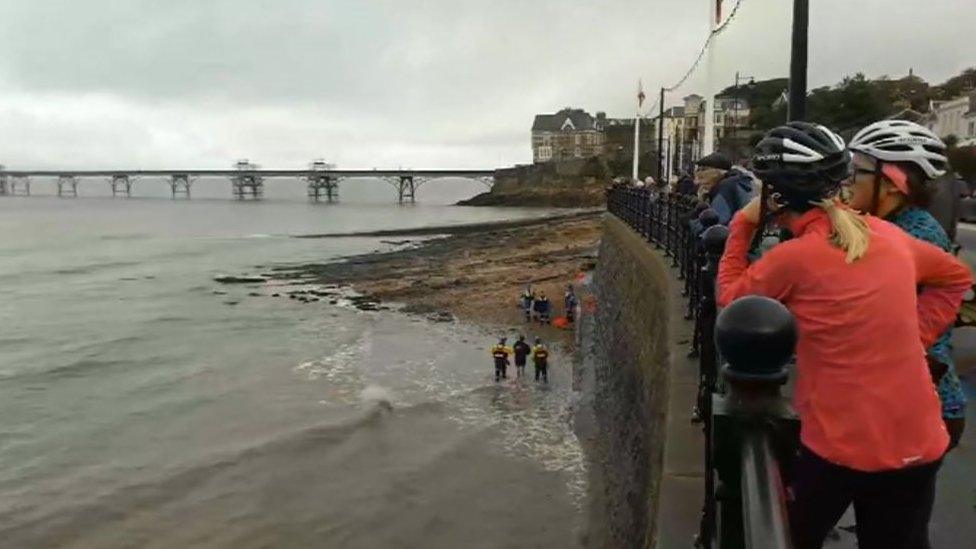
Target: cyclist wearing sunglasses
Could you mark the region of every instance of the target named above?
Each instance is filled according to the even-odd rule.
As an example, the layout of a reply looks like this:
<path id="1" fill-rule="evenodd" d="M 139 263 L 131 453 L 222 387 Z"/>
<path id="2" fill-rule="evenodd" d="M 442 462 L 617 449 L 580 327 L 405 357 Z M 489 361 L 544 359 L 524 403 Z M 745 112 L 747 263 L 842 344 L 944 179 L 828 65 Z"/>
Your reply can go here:
<path id="1" fill-rule="evenodd" d="M 945 174 L 947 166 L 946 145 L 931 130 L 912 122 L 901 120 L 884 120 L 869 125 L 856 134 L 848 146 L 853 153 L 852 174 L 847 183 L 849 205 L 855 209 L 890 221 L 915 238 L 928 242 L 948 252 L 951 248 L 951 242 L 942 226 L 926 208 L 930 205 L 933 192 L 933 181 Z M 952 358 L 951 327 L 928 349 L 927 356 L 933 380 L 936 384 L 942 405 L 943 417 L 950 435 L 950 449 L 958 444 L 965 427 L 965 412 L 966 398 Z"/>
<path id="2" fill-rule="evenodd" d="M 768 132 L 756 147 L 753 166 L 763 185 L 761 198 L 751 202 L 734 217 L 718 274 L 718 303 L 723 306 L 740 297 L 755 294 L 778 299 L 795 315 L 799 334 L 796 352 L 797 380 L 792 398 L 801 421 L 801 450 L 791 478 L 790 523 L 796 549 L 818 548 L 849 505 L 854 504 L 859 546 L 863 549 L 910 549 L 927 546 L 928 524 L 934 500 L 936 475 L 950 439 L 941 418 L 939 398 L 931 384 L 924 352 L 954 319 L 963 296 L 972 281 L 968 269 L 950 254 L 909 236 L 889 223 L 852 211 L 837 201 L 841 182 L 848 178 L 852 156 L 840 137 L 822 125 L 794 121 Z M 749 252 L 754 235 L 765 220 L 764 210 L 781 226 L 788 227 L 795 237 L 778 245 L 750 264 Z M 920 283 L 924 289 L 917 296 L 915 290 Z"/>

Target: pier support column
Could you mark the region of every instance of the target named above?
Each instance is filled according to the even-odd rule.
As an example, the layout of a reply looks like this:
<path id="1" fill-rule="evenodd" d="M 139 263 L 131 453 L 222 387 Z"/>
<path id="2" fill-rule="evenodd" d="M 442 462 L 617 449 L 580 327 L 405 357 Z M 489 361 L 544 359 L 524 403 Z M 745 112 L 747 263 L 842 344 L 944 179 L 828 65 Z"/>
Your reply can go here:
<path id="1" fill-rule="evenodd" d="M 128 175 L 113 175 L 110 182 L 113 198 L 120 194 L 123 194 L 127 197 L 131 197 L 131 189 L 132 183 Z"/>
<path id="2" fill-rule="evenodd" d="M 328 203 L 333 203 L 339 200 L 339 178 L 330 178 L 327 186 L 326 187 L 326 197 Z"/>
<path id="3" fill-rule="evenodd" d="M 5 168 L 3 165 L 0 165 L 0 196 L 4 196 L 8 194 L 8 178 L 6 173 L 2 173 Z"/>
<path id="4" fill-rule="evenodd" d="M 235 165 L 239 173 L 231 177 L 232 189 L 232 193 L 236 199 L 241 200 L 248 198 L 255 200 L 262 198 L 264 187 L 263 178 L 255 172 L 259 167 L 248 160 L 239 160 Z"/>
<path id="5" fill-rule="evenodd" d="M 58 176 L 57 185 L 57 195 L 60 197 L 77 197 L 77 186 L 78 182 L 75 176 L 66 175 Z"/>
<path id="6" fill-rule="evenodd" d="M 27 176 L 14 176 L 10 178 L 9 185 L 9 194 L 13 196 L 17 195 L 30 196 L 30 178 Z"/>
<path id="7" fill-rule="evenodd" d="M 256 200 L 262 198 L 264 187 L 263 178 L 254 174 L 243 174 L 232 177 L 232 192 L 235 198 L 239 200 L 250 199 Z"/>
<path id="8" fill-rule="evenodd" d="M 182 195 L 187 199 L 189 199 L 191 195 L 190 188 L 191 184 L 189 175 L 185 174 L 172 174 L 170 183 L 172 196 L 175 199 L 178 195 Z"/>
<path id="9" fill-rule="evenodd" d="M 324 196 L 328 203 L 332 203 L 338 199 L 338 178 L 328 175 L 316 174 L 309 177 L 308 188 L 308 195 L 310 199 L 315 202 L 319 202 Z"/>
<path id="10" fill-rule="evenodd" d="M 399 176 L 398 191 L 398 203 L 403 204 L 407 199 L 411 203 L 415 203 L 415 192 L 416 188 L 413 176 L 404 176 Z"/>
<path id="11" fill-rule="evenodd" d="M 332 203 L 338 199 L 338 186 L 339 178 L 329 172 L 335 170 L 335 165 L 327 162 L 322 159 L 317 159 L 312 161 L 309 165 L 310 170 L 306 178 L 308 182 L 308 195 L 310 199 L 315 202 L 319 202 L 324 195 L 328 203 Z"/>

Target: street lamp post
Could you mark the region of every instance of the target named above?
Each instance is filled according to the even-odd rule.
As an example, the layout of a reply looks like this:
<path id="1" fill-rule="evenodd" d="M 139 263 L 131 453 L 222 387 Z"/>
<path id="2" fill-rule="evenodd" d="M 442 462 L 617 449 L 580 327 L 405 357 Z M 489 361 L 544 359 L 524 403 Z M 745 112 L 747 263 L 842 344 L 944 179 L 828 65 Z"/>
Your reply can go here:
<path id="1" fill-rule="evenodd" d="M 733 98 L 733 107 L 732 134 L 733 140 L 736 136 L 738 120 L 739 90 L 739 82 L 748 80 L 750 84 L 754 83 L 754 76 L 743 76 L 737 71 L 735 74 L 735 78 Z"/>
<path id="2" fill-rule="evenodd" d="M 788 120 L 792 121 L 805 119 L 806 115 L 807 64 L 808 40 L 809 0 L 793 0 L 793 17 L 790 74 L 789 87 Z"/>

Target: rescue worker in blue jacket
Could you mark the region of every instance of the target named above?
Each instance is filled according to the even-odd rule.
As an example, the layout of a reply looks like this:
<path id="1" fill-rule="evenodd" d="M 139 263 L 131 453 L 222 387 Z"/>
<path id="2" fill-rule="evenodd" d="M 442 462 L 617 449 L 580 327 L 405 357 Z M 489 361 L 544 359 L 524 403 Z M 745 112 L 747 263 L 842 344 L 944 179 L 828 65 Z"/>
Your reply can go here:
<path id="1" fill-rule="evenodd" d="M 546 324 L 550 324 L 551 302 L 545 294 L 541 293 L 536 300 L 534 304 L 534 310 L 540 323 Z"/>

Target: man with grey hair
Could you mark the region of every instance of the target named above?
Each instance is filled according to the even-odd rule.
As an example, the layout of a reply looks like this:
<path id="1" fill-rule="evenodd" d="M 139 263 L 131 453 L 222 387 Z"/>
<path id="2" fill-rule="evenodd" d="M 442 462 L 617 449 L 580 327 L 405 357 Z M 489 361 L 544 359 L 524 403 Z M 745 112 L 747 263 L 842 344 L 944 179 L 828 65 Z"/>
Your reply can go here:
<path id="1" fill-rule="evenodd" d="M 719 224 L 727 225 L 735 213 L 749 202 L 755 194 L 753 181 L 749 174 L 739 171 L 733 170 L 731 161 L 722 153 L 716 152 L 701 158 L 696 164 L 694 176 L 699 198 L 707 202 L 712 210 L 717 214 Z M 692 223 L 694 231 L 699 232 L 702 227 L 694 219 Z"/>

